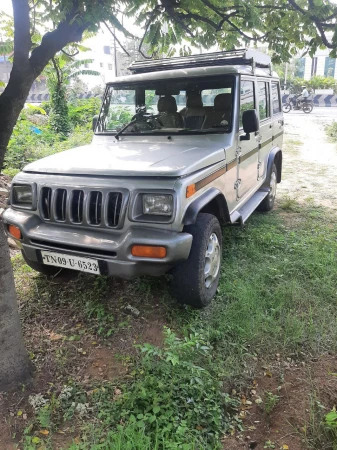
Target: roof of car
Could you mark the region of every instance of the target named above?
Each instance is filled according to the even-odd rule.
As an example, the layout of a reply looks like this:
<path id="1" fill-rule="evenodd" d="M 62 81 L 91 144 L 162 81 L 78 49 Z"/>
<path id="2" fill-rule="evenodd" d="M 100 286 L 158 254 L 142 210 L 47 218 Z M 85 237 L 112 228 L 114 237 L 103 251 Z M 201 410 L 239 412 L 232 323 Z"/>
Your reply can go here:
<path id="1" fill-rule="evenodd" d="M 225 66 L 211 66 L 180 69 L 164 70 L 117 77 L 109 81 L 107 84 L 111 84 L 122 83 L 120 84 L 147 81 L 154 81 L 182 78 L 197 77 L 212 76 L 229 74 L 255 75 L 260 77 L 275 78 L 279 78 L 276 72 L 273 72 L 270 76 L 270 70 L 265 68 L 257 68 L 253 69 L 250 65 L 229 65 Z"/>

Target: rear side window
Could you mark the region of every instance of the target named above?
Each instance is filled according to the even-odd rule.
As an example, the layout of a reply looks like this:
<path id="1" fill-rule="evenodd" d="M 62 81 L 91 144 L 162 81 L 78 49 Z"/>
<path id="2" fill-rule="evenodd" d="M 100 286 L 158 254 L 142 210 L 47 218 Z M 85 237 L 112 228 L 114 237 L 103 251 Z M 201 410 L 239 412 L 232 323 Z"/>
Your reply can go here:
<path id="1" fill-rule="evenodd" d="M 242 126 L 242 115 L 244 111 L 252 109 L 255 109 L 254 88 L 254 81 L 243 80 L 241 81 L 240 98 L 240 114 L 239 123 L 241 128 Z"/>
<path id="2" fill-rule="evenodd" d="M 273 114 L 278 114 L 280 111 L 281 113 L 281 105 L 280 96 L 279 83 L 277 82 L 272 82 L 271 86 L 272 102 L 272 106 Z"/>
<path id="3" fill-rule="evenodd" d="M 258 94 L 259 114 L 260 120 L 263 120 L 269 117 L 270 117 L 269 96 L 269 83 L 263 82 L 258 82 Z"/>

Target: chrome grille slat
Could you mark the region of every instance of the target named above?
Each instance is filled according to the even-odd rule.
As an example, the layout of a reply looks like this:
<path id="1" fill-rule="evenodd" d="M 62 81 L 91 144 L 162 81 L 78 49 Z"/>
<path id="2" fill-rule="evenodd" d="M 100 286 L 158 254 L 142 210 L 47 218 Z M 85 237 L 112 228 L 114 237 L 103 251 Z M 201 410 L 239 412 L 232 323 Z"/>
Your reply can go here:
<path id="1" fill-rule="evenodd" d="M 105 190 L 90 190 L 86 188 L 79 189 L 52 187 L 42 187 L 40 191 L 40 214 L 42 219 L 53 222 L 59 222 L 90 227 L 99 227 L 116 228 L 120 227 L 121 218 L 124 217 L 127 197 L 127 192 L 122 192 Z"/>

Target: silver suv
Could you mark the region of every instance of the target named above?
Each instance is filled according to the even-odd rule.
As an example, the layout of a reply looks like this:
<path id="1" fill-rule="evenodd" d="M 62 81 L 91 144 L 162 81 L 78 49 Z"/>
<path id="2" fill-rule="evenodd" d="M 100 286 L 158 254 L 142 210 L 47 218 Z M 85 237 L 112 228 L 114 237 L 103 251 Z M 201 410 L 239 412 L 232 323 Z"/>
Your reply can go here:
<path id="1" fill-rule="evenodd" d="M 222 256 L 222 225 L 242 225 L 256 209 L 267 211 L 273 209 L 277 184 L 281 181 L 283 125 L 279 79 L 272 71 L 269 56 L 249 49 L 135 63 L 131 67 L 132 75 L 120 77 L 107 84 L 100 115 L 93 120 L 94 136 L 91 144 L 51 156 L 28 165 L 13 180 L 9 206 L 3 217 L 7 231 L 20 245 L 24 259 L 34 270 L 53 275 L 63 268 L 103 275 L 131 278 L 146 275 L 173 274 L 173 293 L 179 301 L 197 307 L 206 306 L 215 295 L 219 281 Z"/>

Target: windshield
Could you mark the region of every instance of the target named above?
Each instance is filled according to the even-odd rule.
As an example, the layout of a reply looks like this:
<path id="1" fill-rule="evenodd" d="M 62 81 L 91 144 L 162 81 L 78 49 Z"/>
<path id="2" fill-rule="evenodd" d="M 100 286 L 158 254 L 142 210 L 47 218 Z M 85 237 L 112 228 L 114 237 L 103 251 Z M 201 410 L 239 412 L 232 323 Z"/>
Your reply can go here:
<path id="1" fill-rule="evenodd" d="M 173 79 L 135 83 L 111 85 L 107 87 L 100 116 L 97 124 L 96 133 L 110 133 L 120 135 L 124 135 L 188 133 L 196 134 L 203 133 L 222 133 L 231 131 L 232 121 L 232 112 L 234 77 L 230 76 L 221 76 L 196 79 Z"/>

